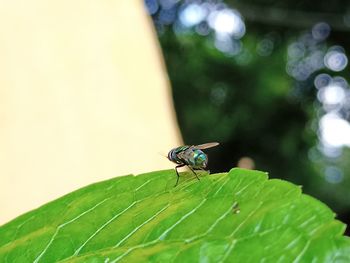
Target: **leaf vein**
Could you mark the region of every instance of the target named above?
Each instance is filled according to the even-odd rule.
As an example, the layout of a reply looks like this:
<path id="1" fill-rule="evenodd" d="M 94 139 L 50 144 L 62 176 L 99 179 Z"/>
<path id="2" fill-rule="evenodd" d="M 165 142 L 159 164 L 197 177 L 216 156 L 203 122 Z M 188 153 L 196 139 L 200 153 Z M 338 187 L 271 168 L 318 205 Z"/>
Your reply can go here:
<path id="1" fill-rule="evenodd" d="M 170 204 L 167 204 L 166 206 L 161 209 L 151 217 L 148 219 L 143 223 L 138 226 L 127 235 L 114 246 L 114 247 L 118 247 L 121 244 L 126 240 L 138 230 L 152 220 L 160 214 L 170 206 Z"/>
<path id="2" fill-rule="evenodd" d="M 205 203 L 206 199 L 203 199 L 196 207 L 187 213 L 183 216 L 174 224 L 163 232 L 158 238 L 158 240 L 164 240 L 164 239 L 168 234 L 171 231 L 179 224 L 192 214 L 198 209 Z"/>
<path id="3" fill-rule="evenodd" d="M 109 199 L 111 198 L 106 198 L 87 210 L 83 212 L 77 216 L 70 220 L 58 226 L 55 231 L 50 240 L 45 247 L 41 253 L 37 256 L 33 262 L 33 263 L 37 263 L 42 257 L 53 242 L 55 238 L 60 230 L 61 229 L 67 225 L 75 221 L 86 214 L 92 211 L 97 207 Z"/>
<path id="4" fill-rule="evenodd" d="M 140 201 L 137 201 L 130 204 L 130 205 L 120 212 L 115 215 L 110 219 L 107 221 L 92 234 L 78 249 L 76 249 L 73 255 L 74 256 L 78 255 L 80 251 L 84 248 L 87 243 L 101 231 L 108 225 L 113 221 L 124 213 L 132 207 L 137 203 Z"/>

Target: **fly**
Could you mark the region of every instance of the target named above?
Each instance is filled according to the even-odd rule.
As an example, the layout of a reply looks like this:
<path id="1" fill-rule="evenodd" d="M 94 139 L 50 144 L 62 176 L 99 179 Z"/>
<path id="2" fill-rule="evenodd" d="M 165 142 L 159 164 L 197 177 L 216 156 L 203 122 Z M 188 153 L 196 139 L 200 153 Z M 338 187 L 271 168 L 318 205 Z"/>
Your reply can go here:
<path id="1" fill-rule="evenodd" d="M 179 174 L 177 169 L 184 166 L 188 166 L 194 174 L 198 180 L 200 180 L 195 171 L 193 170 L 203 170 L 207 167 L 208 161 L 208 156 L 201 150 L 214 147 L 220 144 L 216 142 L 210 142 L 212 143 L 207 143 L 199 145 L 194 146 L 194 145 L 190 146 L 186 145 L 175 148 L 169 151 L 167 158 L 178 165 L 175 168 L 177 176 L 177 180 L 175 186 L 176 187 L 178 183 L 179 179 Z"/>

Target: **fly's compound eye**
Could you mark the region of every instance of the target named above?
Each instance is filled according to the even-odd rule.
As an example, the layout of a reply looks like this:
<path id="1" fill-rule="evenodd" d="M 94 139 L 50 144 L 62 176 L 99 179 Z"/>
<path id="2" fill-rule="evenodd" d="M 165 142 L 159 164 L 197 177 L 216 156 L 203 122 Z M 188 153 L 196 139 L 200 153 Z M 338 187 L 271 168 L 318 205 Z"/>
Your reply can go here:
<path id="1" fill-rule="evenodd" d="M 170 151 L 169 152 L 167 157 L 170 161 L 174 159 L 172 157 L 173 153 L 173 150 L 172 150 Z"/>

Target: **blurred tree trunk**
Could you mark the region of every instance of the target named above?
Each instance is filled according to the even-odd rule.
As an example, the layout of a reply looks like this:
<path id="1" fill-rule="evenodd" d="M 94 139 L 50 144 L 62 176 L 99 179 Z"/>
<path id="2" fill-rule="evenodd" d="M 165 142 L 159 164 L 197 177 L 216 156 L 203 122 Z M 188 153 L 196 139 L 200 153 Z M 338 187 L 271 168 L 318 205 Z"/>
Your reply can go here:
<path id="1" fill-rule="evenodd" d="M 169 148 L 181 143 L 173 108 L 167 76 L 154 31 L 141 1 L 120 0 L 116 1 L 47 1 L 41 0 L 23 1 L 0 1 L 0 173 L 0 224 L 22 213 L 84 185 L 119 175 L 173 167 L 160 153 L 166 154 Z"/>

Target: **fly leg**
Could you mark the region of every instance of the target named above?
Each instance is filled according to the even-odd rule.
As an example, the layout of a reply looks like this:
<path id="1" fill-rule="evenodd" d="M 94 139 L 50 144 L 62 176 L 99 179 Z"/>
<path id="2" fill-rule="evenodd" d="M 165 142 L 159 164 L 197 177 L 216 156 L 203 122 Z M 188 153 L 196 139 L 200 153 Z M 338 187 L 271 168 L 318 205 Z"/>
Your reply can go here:
<path id="1" fill-rule="evenodd" d="M 185 166 L 185 164 L 180 164 L 176 166 L 175 169 L 177 175 L 177 179 L 176 183 L 174 187 L 176 187 L 178 183 L 179 179 L 179 174 L 177 168 L 179 168 Z"/>
<path id="2" fill-rule="evenodd" d="M 188 166 L 190 169 L 194 174 L 199 181 L 200 181 L 199 177 L 198 176 L 191 166 Z"/>

